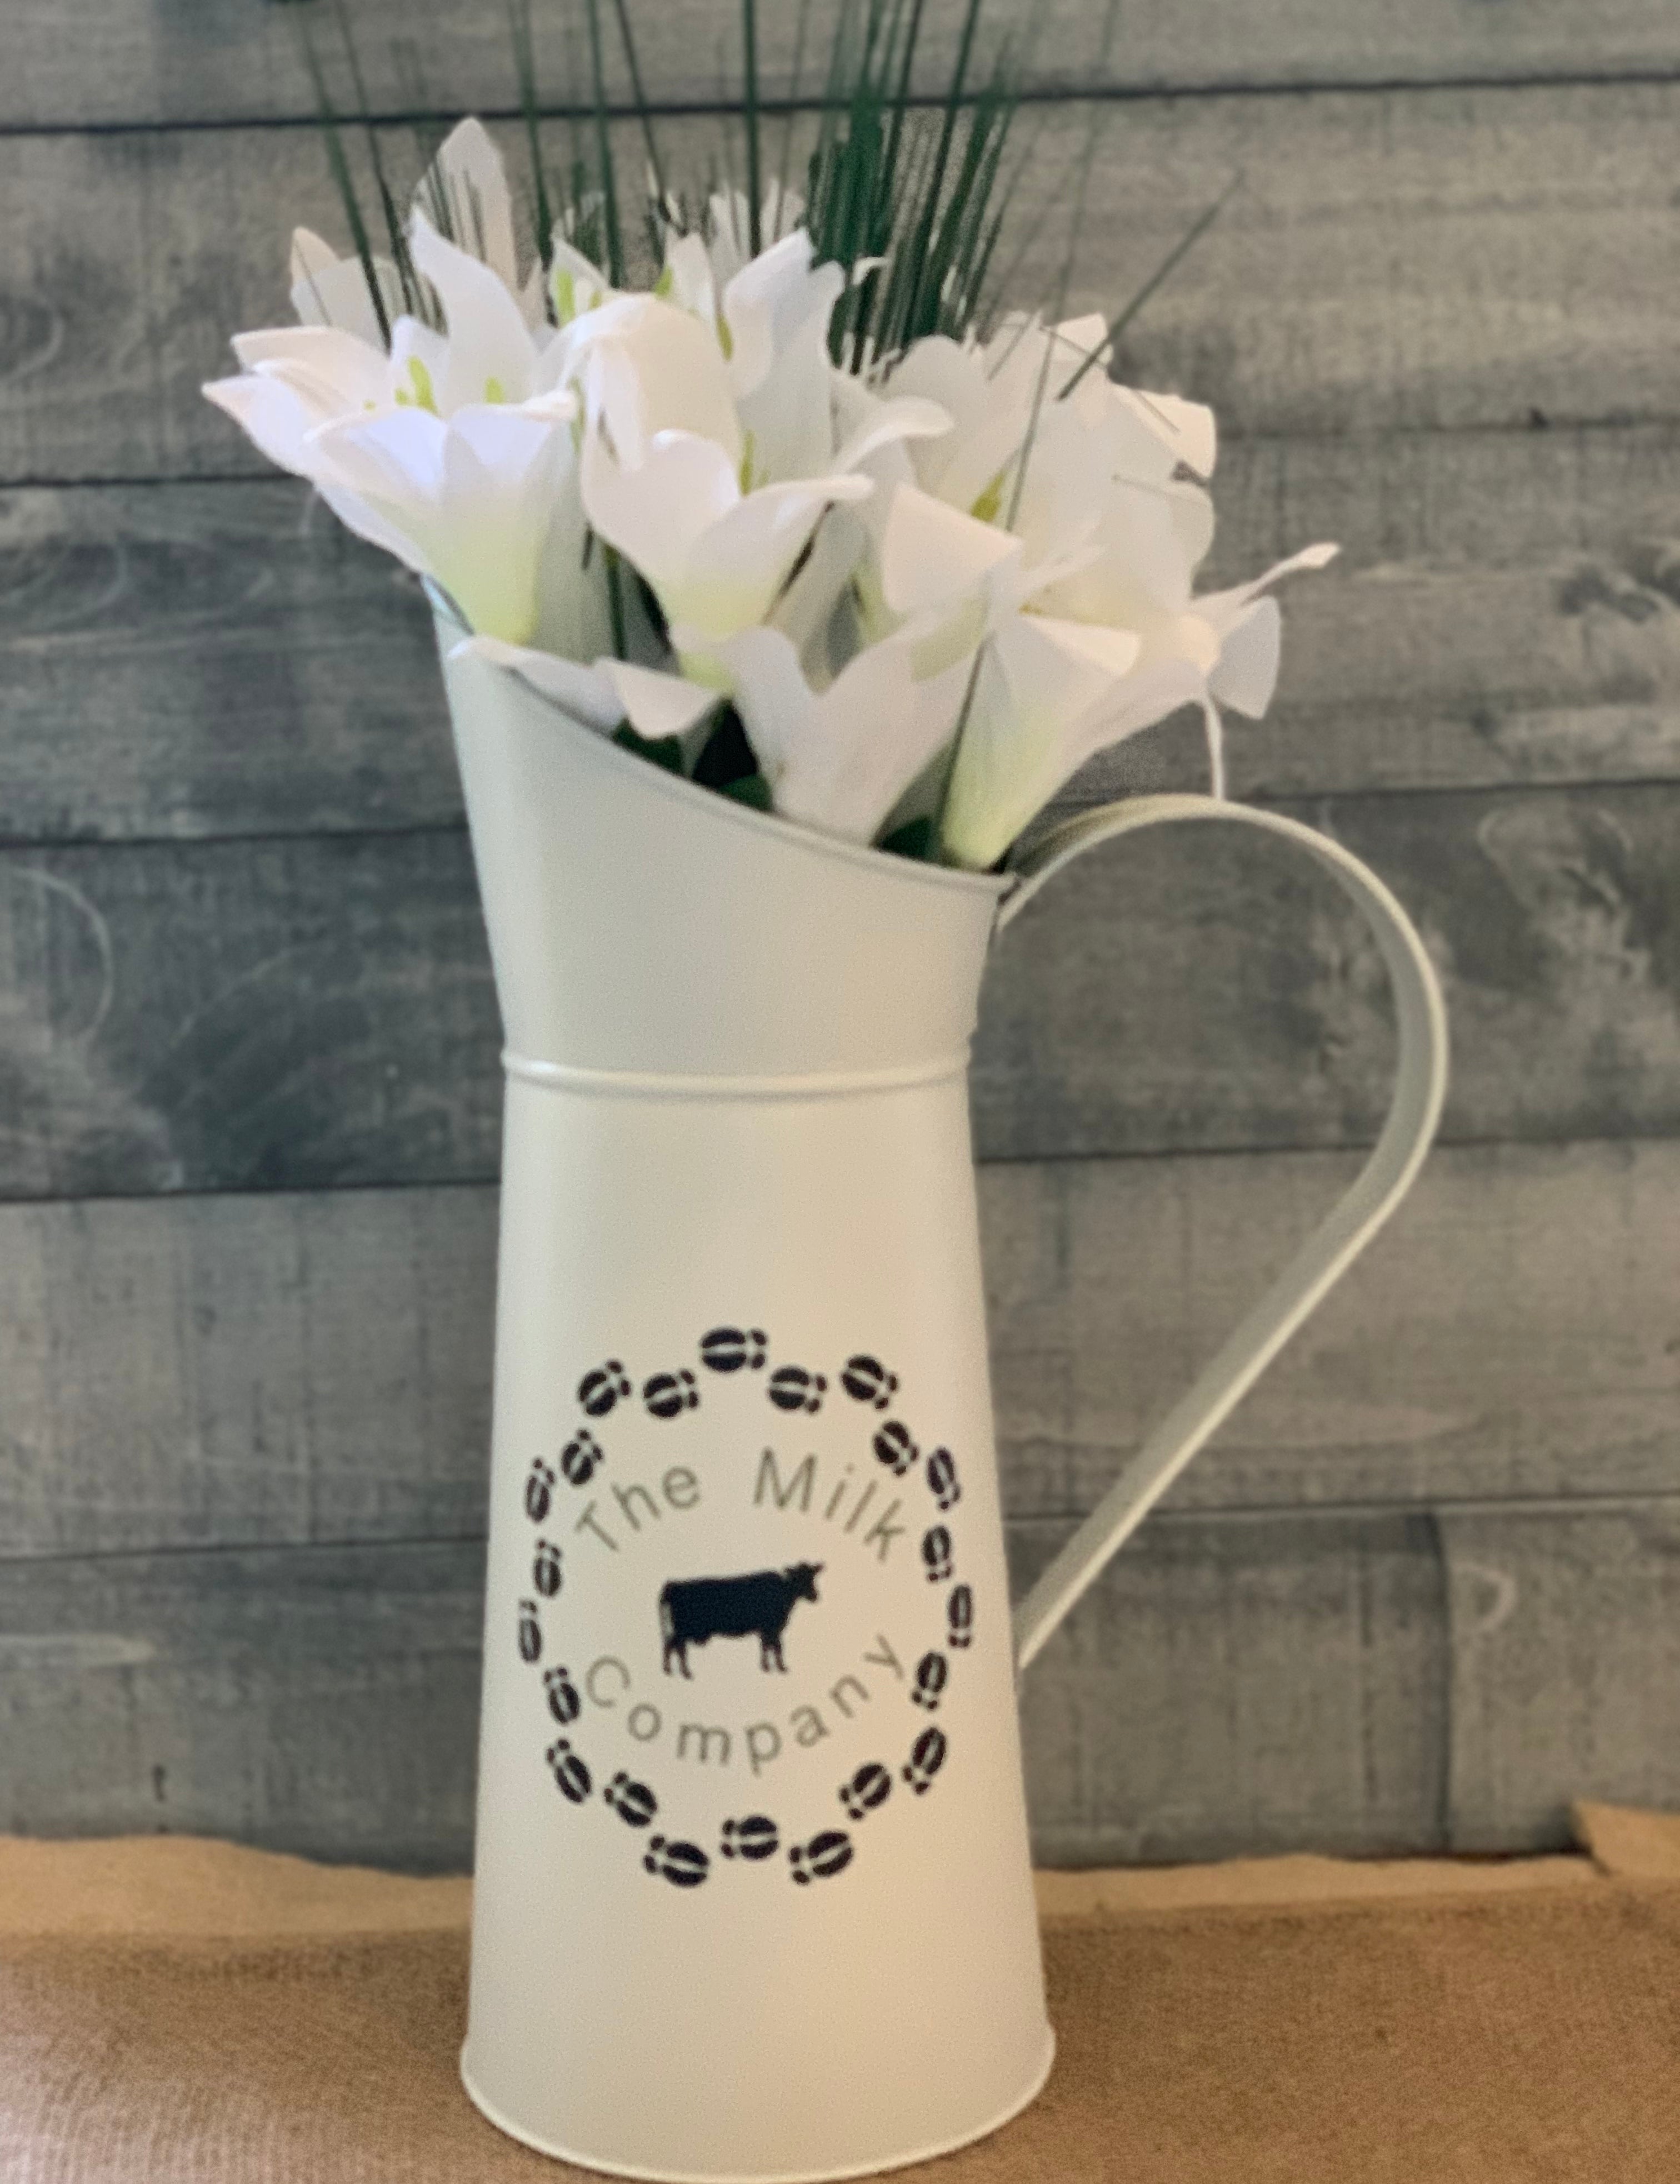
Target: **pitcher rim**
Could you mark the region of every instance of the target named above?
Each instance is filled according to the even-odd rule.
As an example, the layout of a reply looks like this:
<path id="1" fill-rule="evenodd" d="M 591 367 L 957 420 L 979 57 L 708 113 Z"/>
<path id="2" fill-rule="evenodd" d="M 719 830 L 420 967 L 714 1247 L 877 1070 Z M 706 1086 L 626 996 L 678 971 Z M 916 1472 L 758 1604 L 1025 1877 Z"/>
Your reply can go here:
<path id="1" fill-rule="evenodd" d="M 519 680 L 526 692 L 562 727 L 587 738 L 614 765 L 632 770 L 646 786 L 704 809 L 719 820 L 740 825 L 818 855 L 832 855 L 905 884 L 925 883 L 977 896 L 991 896 L 995 908 L 1019 883 L 1017 874 L 976 872 L 901 856 L 871 844 L 853 843 L 770 812 L 763 812 L 640 757 L 614 741 L 611 736 L 587 726 L 511 666 L 485 661 L 493 672 Z M 428 578 L 424 586 L 437 620 L 470 639 L 474 634 L 448 594 Z M 444 658 L 455 649 L 450 640 Z"/>

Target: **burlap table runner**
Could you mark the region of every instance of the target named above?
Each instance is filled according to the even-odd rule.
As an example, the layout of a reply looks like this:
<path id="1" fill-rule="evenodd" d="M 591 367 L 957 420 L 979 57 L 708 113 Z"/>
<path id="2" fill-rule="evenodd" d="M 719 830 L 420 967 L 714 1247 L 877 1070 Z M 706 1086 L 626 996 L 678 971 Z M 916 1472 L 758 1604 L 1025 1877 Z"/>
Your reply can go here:
<path id="1" fill-rule="evenodd" d="M 1058 2066 L 1041 2102 L 995 2138 L 913 2173 L 962 2184 L 993 2180 L 1213 2184 L 1680 2184 L 1680 1819 L 1583 1808 L 1583 1855 L 1491 1864 L 1281 1859 L 1167 1871 L 1040 1876 Z M 61 1845 L 0 1838 L 0 2184 L 547 2184 L 579 2175 L 500 2137 L 467 2104 L 454 2075 L 464 2011 L 467 1884 L 325 1868 L 211 1842 L 159 1839 Z"/>

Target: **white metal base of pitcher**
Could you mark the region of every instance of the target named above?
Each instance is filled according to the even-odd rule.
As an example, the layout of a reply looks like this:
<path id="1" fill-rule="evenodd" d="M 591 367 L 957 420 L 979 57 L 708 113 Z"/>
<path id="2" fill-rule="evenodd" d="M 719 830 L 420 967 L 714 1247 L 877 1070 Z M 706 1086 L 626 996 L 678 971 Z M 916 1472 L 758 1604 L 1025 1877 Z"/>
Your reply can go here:
<path id="1" fill-rule="evenodd" d="M 1043 2091 L 1054 2065 L 1056 2044 L 1054 2031 L 1049 2031 L 1042 2063 L 1023 2091 L 984 2122 L 955 2135 L 906 2152 L 842 2165 L 774 2171 L 648 2167 L 613 2160 L 598 2154 L 543 2138 L 509 2120 L 476 2089 L 468 2074 L 463 2049 L 460 2068 L 461 2084 L 473 2105 L 496 2129 L 540 2153 L 606 2175 L 639 2181 L 639 2184 L 843 2184 L 844 2180 L 880 2175 L 940 2158 L 992 2135 L 1026 2110 Z"/>

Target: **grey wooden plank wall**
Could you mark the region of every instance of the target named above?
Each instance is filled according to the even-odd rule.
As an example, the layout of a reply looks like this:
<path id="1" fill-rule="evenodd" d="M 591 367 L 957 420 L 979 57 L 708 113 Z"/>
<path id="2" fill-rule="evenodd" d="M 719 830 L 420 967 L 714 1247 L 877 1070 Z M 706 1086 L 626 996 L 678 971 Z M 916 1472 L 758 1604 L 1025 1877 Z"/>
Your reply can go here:
<path id="1" fill-rule="evenodd" d="M 1473 1 L 1204 0 L 1129 13 L 1104 73 L 1093 67 L 1102 8 L 1067 0 L 1035 12 L 1032 196 L 1053 201 L 1098 125 L 1077 301 L 1115 297 L 1238 170 L 1243 193 L 1133 332 L 1132 375 L 1211 398 L 1226 425 L 1215 575 L 1330 535 L 1344 560 L 1291 596 L 1285 683 L 1271 721 L 1232 735 L 1234 785 L 1321 822 L 1385 870 L 1417 914 L 1450 991 L 1459 1050 L 1444 1145 L 1413 1203 L 1056 1640 L 1026 1685 L 1027 1750 L 1040 1852 L 1070 1862 L 1282 1848 L 1513 1850 L 1560 1841 L 1571 1795 L 1680 1802 L 1680 233 L 1671 182 L 1680 124 L 1680 15 L 1657 0 Z M 271 476 L 197 394 L 233 328 L 278 313 L 285 222 L 333 215 L 281 10 L 246 0 L 11 0 L 0 115 L 0 1825 L 58 1833 L 168 1826 L 425 1867 L 461 1864 L 469 1848 L 498 1132 L 493 1006 L 427 638 L 410 586 Z M 1012 1557 L 1029 1576 L 1344 1178 L 1377 1112 L 1389 1045 L 1380 973 L 1330 898 L 1259 853 L 1217 865 L 1167 839 L 1089 866 L 1001 947 L 976 1071 L 982 1194 Z M 381 110 L 508 107 L 502 9 L 365 0 L 357 12 Z M 644 11 L 648 78 L 680 144 L 707 149 L 731 53 L 729 0 Z M 1080 798 L 1196 777 L 1194 737 L 1172 727 L 1086 777 Z M 767 79 L 790 87 L 792 11 L 767 10 Z"/>

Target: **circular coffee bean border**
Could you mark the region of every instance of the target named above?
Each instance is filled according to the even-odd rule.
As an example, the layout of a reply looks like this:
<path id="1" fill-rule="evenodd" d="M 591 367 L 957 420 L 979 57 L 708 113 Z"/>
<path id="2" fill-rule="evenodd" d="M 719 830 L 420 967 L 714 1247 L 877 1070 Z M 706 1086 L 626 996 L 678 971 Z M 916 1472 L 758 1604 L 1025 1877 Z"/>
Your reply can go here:
<path id="1" fill-rule="evenodd" d="M 945 1517 L 961 1498 L 958 1465 L 950 1450 L 940 1446 L 925 1457 L 904 1422 L 890 1414 L 899 1379 L 878 1358 L 861 1351 L 848 1358 L 836 1378 L 846 1396 L 882 1415 L 870 1445 L 876 1461 L 898 1479 L 920 1468 L 937 1513 L 920 1546 L 928 1582 L 947 1587 L 943 1637 L 918 1661 L 910 1697 L 929 1715 L 938 1710 L 955 1655 L 973 1643 L 972 1588 L 955 1578 L 954 1542 Z M 555 1459 L 535 1458 L 522 1490 L 525 1513 L 538 1532 L 532 1560 L 532 1594 L 519 1603 L 518 1643 L 520 1661 L 537 1670 L 544 1653 L 542 1602 L 559 1597 L 564 1584 L 563 1551 L 541 1535 L 563 1484 L 581 1490 L 608 1460 L 595 1427 L 639 1395 L 622 1360 L 612 1357 L 582 1374 L 576 1390 L 581 1420 Z M 790 1414 L 815 1415 L 831 1394 L 830 1376 L 798 1364 L 771 1364 L 770 1340 L 762 1329 L 719 1326 L 697 1345 L 699 1368 L 721 1376 L 766 1373 L 764 1390 L 771 1406 Z M 657 1832 L 643 1839 L 643 1868 L 682 1890 L 702 1885 L 718 1862 L 766 1864 L 785 1849 L 782 1831 L 770 1815 L 755 1813 L 725 1820 L 715 1854 L 692 1840 Z M 898 1773 L 877 1760 L 864 1763 L 841 1785 L 837 1800 L 854 1827 L 886 1803 L 899 1779 L 918 1797 L 930 1788 L 948 1756 L 946 1732 L 931 1721 L 917 1733 Z M 829 1825 L 785 1845 L 786 1865 L 793 1881 L 801 1886 L 843 1872 L 856 1854 L 853 1835 L 845 1828 Z M 693 1368 L 683 1366 L 650 1373 L 640 1384 L 639 1401 L 654 1419 L 673 1421 L 701 1407 L 701 1382 Z M 601 1801 L 640 1836 L 660 1814 L 655 1791 L 620 1769 L 600 1789 Z M 595 1775 L 563 1734 L 549 1745 L 545 1758 L 562 1796 L 581 1807 L 595 1795 Z M 576 1722 L 582 1702 L 567 1668 L 553 1665 L 541 1676 L 549 1711 L 563 1731 Z"/>

